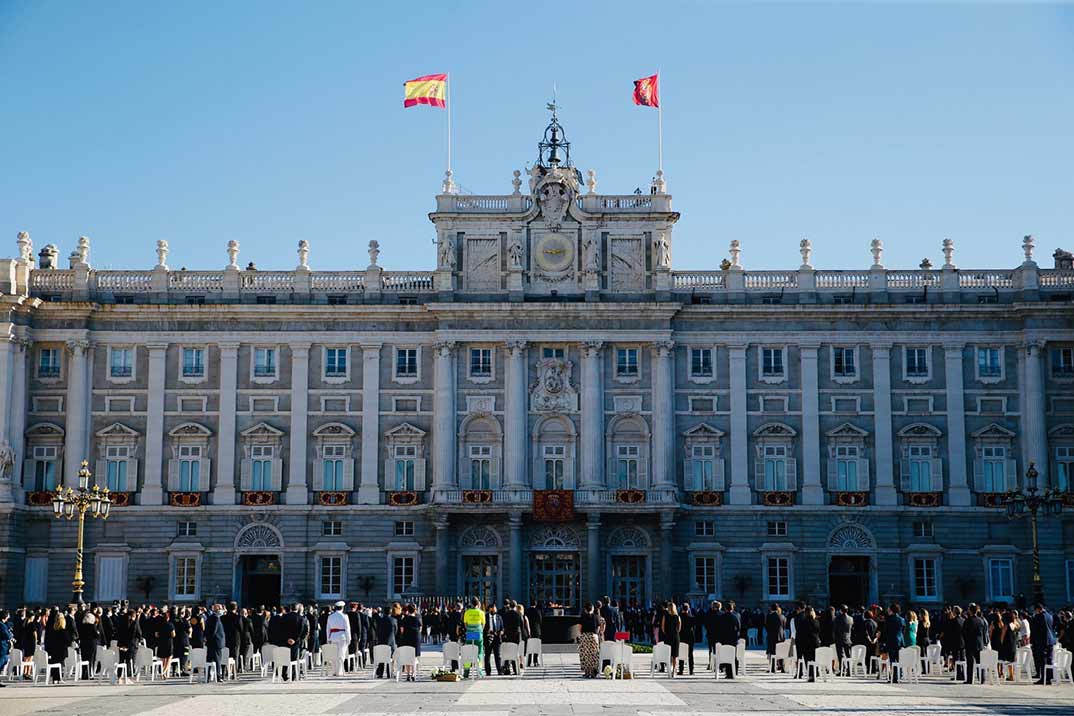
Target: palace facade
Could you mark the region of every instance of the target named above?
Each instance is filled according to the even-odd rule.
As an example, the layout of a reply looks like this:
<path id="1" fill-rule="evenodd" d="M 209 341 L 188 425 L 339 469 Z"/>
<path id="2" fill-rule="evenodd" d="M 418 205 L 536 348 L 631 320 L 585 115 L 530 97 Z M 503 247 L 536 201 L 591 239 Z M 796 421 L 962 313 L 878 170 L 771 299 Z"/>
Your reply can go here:
<path id="1" fill-rule="evenodd" d="M 86 600 L 274 602 L 474 594 L 548 600 L 572 607 L 605 592 L 624 600 L 725 597 L 747 604 L 800 599 L 862 602 L 896 598 L 922 605 L 967 600 L 1010 601 L 1031 593 L 1030 523 L 1008 520 L 1001 498 L 1034 464 L 1040 486 L 1070 490 L 1074 452 L 1074 275 L 1068 254 L 1056 252 L 1056 268 L 1040 268 L 1026 236 L 1023 263 L 1012 269 L 967 270 L 956 267 L 952 242 L 944 241 L 942 266 L 888 270 L 879 239 L 871 243 L 872 266 L 840 271 L 815 270 L 805 240 L 798 269 L 748 271 L 737 240 L 720 268 L 687 272 L 670 268 L 675 211 L 660 174 L 644 192 L 609 196 L 576 170 L 554 119 L 532 171 L 514 173 L 512 193 L 490 197 L 459 194 L 449 176 L 430 216 L 437 236 L 436 271 L 384 271 L 374 240 L 364 270 L 320 270 L 303 240 L 294 271 L 243 269 L 233 240 L 222 271 L 170 268 L 167 242 L 157 242 L 157 266 L 141 271 L 95 270 L 83 237 L 62 269 L 50 244 L 36 258 L 29 234 L 18 234 L 18 258 L 0 262 L 0 604 L 63 602 L 70 596 L 76 524 L 52 518 L 50 490 L 77 484 L 81 460 L 116 498 L 110 519 L 87 521 Z M 1041 569 L 1050 603 L 1074 601 L 1074 514 L 1040 520 Z"/>

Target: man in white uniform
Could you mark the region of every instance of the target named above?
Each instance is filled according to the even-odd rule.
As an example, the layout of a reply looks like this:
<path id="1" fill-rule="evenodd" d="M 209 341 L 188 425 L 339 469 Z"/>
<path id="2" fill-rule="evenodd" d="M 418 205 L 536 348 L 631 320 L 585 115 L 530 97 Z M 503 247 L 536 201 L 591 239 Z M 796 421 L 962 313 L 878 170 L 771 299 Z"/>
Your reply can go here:
<path id="1" fill-rule="evenodd" d="M 335 644 L 337 649 L 336 662 L 337 676 L 344 676 L 344 658 L 347 654 L 347 649 L 351 639 L 350 622 L 343 610 L 346 604 L 342 601 L 337 601 L 334 610 L 329 616 L 326 624 L 328 644 Z"/>

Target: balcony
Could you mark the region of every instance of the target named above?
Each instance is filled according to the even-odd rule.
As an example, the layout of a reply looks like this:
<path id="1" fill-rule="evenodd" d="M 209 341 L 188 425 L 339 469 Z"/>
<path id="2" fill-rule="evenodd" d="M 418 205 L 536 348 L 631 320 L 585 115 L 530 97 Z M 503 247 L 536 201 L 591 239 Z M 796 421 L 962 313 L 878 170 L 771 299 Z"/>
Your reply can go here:
<path id="1" fill-rule="evenodd" d="M 532 501 L 532 491 L 528 489 L 518 489 L 472 490 L 458 489 L 456 490 L 441 490 L 436 493 L 435 502 L 445 504 L 470 505 L 504 505 L 529 506 Z"/>
<path id="2" fill-rule="evenodd" d="M 679 497 L 676 489 L 624 490 L 610 489 L 596 490 L 589 489 L 585 490 L 576 490 L 574 497 L 576 505 L 616 505 L 620 506 L 641 505 L 671 505 L 678 504 Z"/>

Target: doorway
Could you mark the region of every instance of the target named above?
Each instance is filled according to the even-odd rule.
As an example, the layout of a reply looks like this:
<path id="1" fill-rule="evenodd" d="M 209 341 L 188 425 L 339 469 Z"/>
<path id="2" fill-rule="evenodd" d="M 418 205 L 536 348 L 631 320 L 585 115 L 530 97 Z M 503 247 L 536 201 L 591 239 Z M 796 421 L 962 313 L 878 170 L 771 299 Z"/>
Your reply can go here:
<path id="1" fill-rule="evenodd" d="M 498 555 L 464 555 L 463 560 L 464 586 L 464 597 L 477 597 L 483 605 L 498 602 L 499 564 Z"/>
<path id="2" fill-rule="evenodd" d="M 832 556 L 829 566 L 829 604 L 834 606 L 845 604 L 852 608 L 868 604 L 870 592 L 870 556 Z"/>
<path id="3" fill-rule="evenodd" d="M 240 558 L 239 566 L 240 570 L 241 597 L 240 604 L 254 607 L 262 605 L 269 606 L 279 605 L 281 593 L 281 570 L 280 559 L 278 555 L 245 555 Z"/>
<path id="4" fill-rule="evenodd" d="M 645 603 L 646 567 L 646 557 L 630 555 L 613 555 L 611 559 L 611 595 L 613 599 L 617 600 L 621 609 L 630 606 L 640 606 Z"/>

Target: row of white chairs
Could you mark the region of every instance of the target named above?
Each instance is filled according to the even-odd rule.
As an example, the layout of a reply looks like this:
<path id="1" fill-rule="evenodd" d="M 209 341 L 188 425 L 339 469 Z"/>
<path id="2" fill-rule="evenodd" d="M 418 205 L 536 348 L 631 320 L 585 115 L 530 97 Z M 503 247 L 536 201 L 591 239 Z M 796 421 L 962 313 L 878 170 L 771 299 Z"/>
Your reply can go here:
<path id="1" fill-rule="evenodd" d="M 534 656 L 538 665 L 544 666 L 542 639 L 531 638 L 523 642 L 503 642 L 500 646 L 500 662 L 502 666 L 513 664 L 516 668 L 517 673 L 522 674 L 529 656 Z M 442 667 L 450 671 L 454 669 L 456 664 L 460 665 L 464 670 L 470 665 L 469 672 L 472 678 L 480 678 L 483 667 L 479 659 L 479 653 L 476 645 L 468 644 L 461 645 L 457 642 L 449 641 L 443 644 L 442 659 Z"/>

